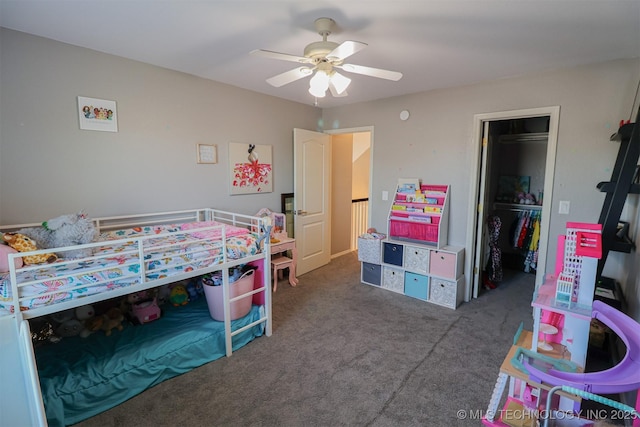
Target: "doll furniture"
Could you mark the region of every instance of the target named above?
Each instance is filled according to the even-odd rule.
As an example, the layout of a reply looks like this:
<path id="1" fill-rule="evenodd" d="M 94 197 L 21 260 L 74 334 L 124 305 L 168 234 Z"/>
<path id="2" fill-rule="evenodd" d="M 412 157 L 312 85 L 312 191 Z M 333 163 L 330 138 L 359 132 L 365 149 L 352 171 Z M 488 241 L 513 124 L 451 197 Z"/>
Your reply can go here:
<path id="1" fill-rule="evenodd" d="M 253 305 L 247 316 L 231 321 L 231 304 L 243 295 L 231 297 L 229 268 L 254 262 L 262 266 L 262 283 L 270 284 L 270 224 L 262 218 L 211 209 L 143 214 L 93 219 L 101 237 L 94 243 L 9 255 L 9 272 L 0 275 L 0 410 L 6 425 L 59 426 L 74 424 L 108 409 L 163 381 L 233 352 L 262 334 L 271 335 L 271 294 L 269 286 L 253 289 L 245 295 L 263 295 L 262 305 Z M 122 331 L 114 330 L 110 336 L 96 332 L 85 339 L 78 336 L 63 339 L 57 344 L 33 346 L 32 326 L 51 315 L 85 305 L 107 304 L 109 300 L 218 271 L 222 273 L 223 322 L 213 321 L 204 297 L 180 307 L 165 306 L 162 317 L 144 325 L 125 324 Z M 13 259 L 25 255 L 36 255 L 45 251 L 54 251 L 59 260 L 52 264 L 17 267 Z M 79 259 L 64 255 L 88 247 L 94 255 Z M 0 227 L 1 231 L 10 231 L 34 224 Z"/>
<path id="2" fill-rule="evenodd" d="M 282 269 L 289 268 L 288 280 L 291 286 L 295 286 L 299 283 L 296 277 L 297 253 L 296 242 L 294 238 L 287 237 L 285 232 L 281 234 L 277 235 L 278 242 L 273 242 L 271 245 L 271 252 L 272 256 L 271 264 L 273 268 L 273 291 L 276 292 L 278 279 L 282 274 Z M 291 254 L 291 259 L 286 254 L 289 250 Z"/>
<path id="3" fill-rule="evenodd" d="M 266 219 L 273 224 L 270 235 L 271 241 L 271 266 L 273 277 L 273 291 L 277 291 L 277 286 L 278 278 L 282 278 L 282 270 L 289 268 L 288 280 L 291 286 L 295 286 L 299 283 L 296 277 L 297 255 L 298 257 L 295 238 L 289 237 L 286 230 L 286 218 L 285 214 L 275 213 L 267 208 L 263 208 L 255 215 Z M 291 258 L 286 254 L 291 253 Z"/>

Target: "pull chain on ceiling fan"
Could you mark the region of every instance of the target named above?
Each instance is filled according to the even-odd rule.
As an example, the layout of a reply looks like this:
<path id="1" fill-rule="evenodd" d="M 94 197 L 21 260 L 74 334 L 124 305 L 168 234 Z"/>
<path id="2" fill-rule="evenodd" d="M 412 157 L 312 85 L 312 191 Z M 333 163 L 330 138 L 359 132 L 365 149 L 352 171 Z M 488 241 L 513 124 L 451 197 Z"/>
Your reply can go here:
<path id="1" fill-rule="evenodd" d="M 323 40 L 309 44 L 305 48 L 303 57 L 261 49 L 253 50 L 251 54 L 268 58 L 306 64 L 272 77 L 266 80 L 270 84 L 275 87 L 279 87 L 311 75 L 316 72 L 310 80 L 309 92 L 319 99 L 325 95 L 328 88 L 334 97 L 347 96 L 346 90 L 352 80 L 335 70 L 338 69 L 357 74 L 397 81 L 402 77 L 402 73 L 393 71 L 352 64 L 345 64 L 343 60 L 365 48 L 368 44 L 355 41 L 346 41 L 340 44 L 326 40 L 336 22 L 330 18 L 320 18 L 315 21 L 316 31 L 322 36 Z"/>

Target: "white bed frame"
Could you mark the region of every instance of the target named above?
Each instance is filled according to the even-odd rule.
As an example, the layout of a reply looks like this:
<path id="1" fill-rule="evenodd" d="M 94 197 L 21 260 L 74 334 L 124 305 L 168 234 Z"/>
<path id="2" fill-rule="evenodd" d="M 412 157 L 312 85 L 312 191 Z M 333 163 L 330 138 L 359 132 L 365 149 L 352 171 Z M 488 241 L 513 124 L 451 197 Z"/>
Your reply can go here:
<path id="1" fill-rule="evenodd" d="M 0 315 L 0 397 L 1 424 L 9 426 L 18 425 L 47 426 L 28 319 L 34 318 L 117 297 L 221 270 L 223 279 L 224 320 L 225 332 L 226 356 L 232 356 L 232 337 L 258 324 L 263 324 L 265 335 L 270 336 L 272 332 L 270 249 L 270 221 L 265 218 L 205 208 L 202 209 L 118 216 L 93 219 L 99 232 L 109 231 L 149 225 L 174 224 L 205 221 L 213 221 L 250 229 L 259 235 L 262 240 L 262 250 L 257 254 L 238 259 L 228 259 L 226 247 L 222 249 L 223 261 L 214 265 L 149 281 L 145 275 L 145 251 L 142 242 L 149 237 L 126 237 L 121 242 L 137 241 L 140 282 L 106 292 L 56 303 L 24 311 L 16 310 L 10 314 Z M 262 259 L 263 286 L 250 292 L 230 298 L 229 277 L 228 268 Z M 261 318 L 237 330 L 231 330 L 230 305 L 234 301 L 264 291 L 264 313 Z M 21 299 L 16 281 L 16 271 L 13 261 L 14 257 L 53 252 L 60 254 L 65 251 L 104 246 L 105 241 L 64 248 L 45 249 L 32 252 L 9 255 L 10 274 L 12 284 L 13 307 L 19 307 Z M 22 224 L 20 225 L 0 226 L 0 231 L 6 232 L 26 227 L 37 226 L 41 224 Z M 221 229 L 222 236 L 219 240 L 226 245 L 226 236 L 223 227 L 208 227 L 201 230 Z M 116 244 L 119 240 L 111 240 L 108 244 Z"/>

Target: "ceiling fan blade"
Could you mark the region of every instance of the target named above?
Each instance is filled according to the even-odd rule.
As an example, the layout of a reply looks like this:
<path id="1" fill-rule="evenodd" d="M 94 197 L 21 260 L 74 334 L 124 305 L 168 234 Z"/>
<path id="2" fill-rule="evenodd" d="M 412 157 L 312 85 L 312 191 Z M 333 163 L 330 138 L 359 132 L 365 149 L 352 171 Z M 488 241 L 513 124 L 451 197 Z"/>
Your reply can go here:
<path id="1" fill-rule="evenodd" d="M 292 55 L 267 50 L 257 49 L 250 52 L 251 55 L 259 56 L 272 59 L 283 60 L 292 62 L 303 63 L 310 63 L 311 61 L 309 58 Z"/>
<path id="2" fill-rule="evenodd" d="M 366 43 L 354 41 L 346 41 L 342 43 L 329 53 L 325 56 L 330 60 L 342 60 L 358 52 L 368 46 Z"/>
<path id="3" fill-rule="evenodd" d="M 280 87 L 284 85 L 308 76 L 312 74 L 313 69 L 306 67 L 299 67 L 277 75 L 266 80 L 270 84 L 275 87 Z"/>
<path id="4" fill-rule="evenodd" d="M 396 81 L 400 80 L 403 75 L 399 72 L 387 70 L 364 66 L 351 64 L 344 64 L 336 67 L 348 72 L 370 76 L 380 78 Z"/>
<path id="5" fill-rule="evenodd" d="M 344 97 L 348 95 L 345 89 L 343 92 L 339 93 L 338 92 L 333 82 L 331 80 L 329 83 L 329 88 L 331 93 L 333 97 Z"/>

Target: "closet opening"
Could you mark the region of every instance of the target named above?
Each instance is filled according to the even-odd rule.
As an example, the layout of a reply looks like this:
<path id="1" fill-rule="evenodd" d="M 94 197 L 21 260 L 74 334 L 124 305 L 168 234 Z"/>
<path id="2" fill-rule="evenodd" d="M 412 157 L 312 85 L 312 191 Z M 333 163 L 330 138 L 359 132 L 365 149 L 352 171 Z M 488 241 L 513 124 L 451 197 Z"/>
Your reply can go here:
<path id="1" fill-rule="evenodd" d="M 546 265 L 558 128 L 559 107 L 544 107 L 532 109 L 475 115 L 474 125 L 477 138 L 472 144 L 477 160 L 471 171 L 471 182 L 470 203 L 478 208 L 470 212 L 468 224 L 469 235 L 467 247 L 470 261 L 469 266 L 468 299 L 496 288 L 505 280 L 517 281 L 538 286 L 544 281 Z"/>
<path id="2" fill-rule="evenodd" d="M 516 275 L 520 275 L 519 280 L 533 283 L 538 269 L 541 214 L 544 201 L 544 191 L 549 125 L 549 116 L 492 121 L 488 128 L 490 146 L 486 188 L 488 205 L 486 210 L 485 223 L 488 235 L 484 249 L 484 259 L 481 292 L 496 288 L 506 278 L 512 279 Z"/>

